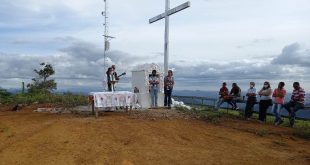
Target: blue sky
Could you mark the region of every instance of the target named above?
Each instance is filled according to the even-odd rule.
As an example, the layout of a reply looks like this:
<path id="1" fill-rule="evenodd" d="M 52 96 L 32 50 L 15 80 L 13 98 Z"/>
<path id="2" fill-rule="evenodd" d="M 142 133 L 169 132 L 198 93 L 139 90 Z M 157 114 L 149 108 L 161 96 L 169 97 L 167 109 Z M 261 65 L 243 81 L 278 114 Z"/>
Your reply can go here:
<path id="1" fill-rule="evenodd" d="M 310 90 L 310 20 L 310 0 L 192 0 L 189 8 L 170 17 L 170 67 L 175 70 L 175 76 L 177 80 L 176 89 L 199 90 L 217 90 L 223 81 L 239 83 L 244 91 L 248 86 L 248 82 L 255 81 L 259 89 L 265 80 L 271 81 L 274 87 L 280 81 L 286 81 L 287 89 L 291 90 L 292 82 L 300 81 L 302 86 L 308 91 Z M 103 18 L 100 14 L 104 7 L 103 0 L 44 0 L 2 0 L 0 6 L 0 86 L 6 88 L 19 88 L 22 80 L 29 83 L 34 75 L 33 69 L 38 67 L 40 62 L 44 61 L 52 64 L 56 70 L 55 78 L 59 89 L 74 88 L 102 88 L 103 72 Z M 126 1 L 122 0 L 109 0 L 109 33 L 117 38 L 111 41 L 111 49 L 108 54 L 110 63 L 116 64 L 119 72 L 129 71 L 137 65 L 154 62 L 163 65 L 164 20 L 148 25 L 148 19 L 163 12 L 165 1 L 137 0 Z M 171 8 L 180 4 L 185 0 L 171 0 Z M 128 78 L 122 80 L 121 85 L 129 87 L 130 73 Z"/>

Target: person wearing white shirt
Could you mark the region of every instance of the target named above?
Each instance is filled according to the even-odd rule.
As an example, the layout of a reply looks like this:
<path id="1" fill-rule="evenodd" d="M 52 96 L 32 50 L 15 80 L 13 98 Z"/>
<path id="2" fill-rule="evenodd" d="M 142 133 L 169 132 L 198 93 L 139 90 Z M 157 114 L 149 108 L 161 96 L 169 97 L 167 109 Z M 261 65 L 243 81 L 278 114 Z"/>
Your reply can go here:
<path id="1" fill-rule="evenodd" d="M 151 75 L 149 77 L 150 93 L 151 97 L 151 101 L 152 105 L 151 106 L 152 108 L 157 107 L 157 102 L 159 87 L 159 83 L 160 83 L 158 75 L 156 74 L 156 70 L 153 70 Z"/>
<path id="2" fill-rule="evenodd" d="M 246 94 L 247 98 L 246 106 L 244 116 L 245 114 L 245 119 L 248 120 L 252 117 L 253 112 L 253 108 L 256 103 L 257 99 L 256 98 L 256 91 L 255 84 L 254 82 L 250 82 L 250 87 L 247 92 Z"/>

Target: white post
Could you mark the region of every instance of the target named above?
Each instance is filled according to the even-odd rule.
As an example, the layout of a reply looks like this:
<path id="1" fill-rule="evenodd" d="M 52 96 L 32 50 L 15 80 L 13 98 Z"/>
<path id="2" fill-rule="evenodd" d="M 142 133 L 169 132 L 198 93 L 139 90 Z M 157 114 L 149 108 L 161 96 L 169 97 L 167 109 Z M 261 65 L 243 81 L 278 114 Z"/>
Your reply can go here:
<path id="1" fill-rule="evenodd" d="M 168 70 L 169 66 L 168 67 L 169 59 L 169 17 L 168 12 L 170 9 L 170 0 L 166 0 L 165 17 L 165 36 L 164 53 L 164 76 L 168 74 Z"/>

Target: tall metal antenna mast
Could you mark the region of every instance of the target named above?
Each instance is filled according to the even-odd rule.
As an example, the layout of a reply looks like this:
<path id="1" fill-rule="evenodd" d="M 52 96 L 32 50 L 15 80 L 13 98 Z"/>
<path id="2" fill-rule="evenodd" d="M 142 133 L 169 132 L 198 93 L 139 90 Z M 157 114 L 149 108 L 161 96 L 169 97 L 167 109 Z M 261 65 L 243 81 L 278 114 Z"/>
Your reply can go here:
<path id="1" fill-rule="evenodd" d="M 104 2 L 104 11 L 101 12 L 102 16 L 104 16 L 104 25 L 103 23 L 104 29 L 104 36 L 103 34 L 104 38 L 104 71 L 108 70 L 107 69 L 107 64 L 106 59 L 107 61 L 107 55 L 106 55 L 108 50 L 110 49 L 110 44 L 109 40 L 112 39 L 116 38 L 115 37 L 109 36 L 108 33 L 108 4 L 107 0 L 103 0 Z M 106 83 L 106 76 L 104 76 L 104 83 Z"/>

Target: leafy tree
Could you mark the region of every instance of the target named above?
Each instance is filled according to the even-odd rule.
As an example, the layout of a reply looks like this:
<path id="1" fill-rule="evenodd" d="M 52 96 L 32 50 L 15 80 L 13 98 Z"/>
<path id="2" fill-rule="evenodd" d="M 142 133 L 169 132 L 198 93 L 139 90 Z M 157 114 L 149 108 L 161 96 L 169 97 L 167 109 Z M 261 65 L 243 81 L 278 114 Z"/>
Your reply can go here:
<path id="1" fill-rule="evenodd" d="M 33 93 L 49 93 L 54 90 L 57 89 L 57 84 L 54 79 L 49 79 L 49 77 L 55 74 L 55 72 L 51 64 L 40 63 L 41 67 L 41 69 L 40 70 L 34 69 L 34 71 L 37 75 L 37 77 L 32 79 L 33 82 L 29 84 L 27 84 L 28 92 Z"/>

